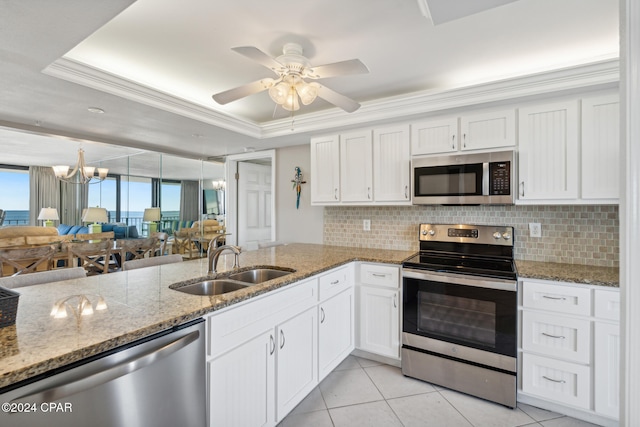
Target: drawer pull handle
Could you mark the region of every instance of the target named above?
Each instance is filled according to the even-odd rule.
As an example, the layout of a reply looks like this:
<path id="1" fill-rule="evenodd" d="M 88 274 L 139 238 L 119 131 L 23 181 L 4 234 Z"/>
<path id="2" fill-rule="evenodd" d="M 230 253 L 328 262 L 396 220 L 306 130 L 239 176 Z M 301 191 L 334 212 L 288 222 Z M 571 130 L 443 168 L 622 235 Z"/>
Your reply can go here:
<path id="1" fill-rule="evenodd" d="M 321 320 L 320 322 L 321 324 L 324 323 L 325 317 L 325 313 L 323 308 L 322 307 L 320 308 L 321 314 Z"/>
<path id="2" fill-rule="evenodd" d="M 566 298 L 564 297 L 554 297 L 546 295 L 541 296 L 546 299 L 557 300 L 566 300 Z"/>
<path id="3" fill-rule="evenodd" d="M 335 285 L 339 283 L 340 281 L 341 280 L 337 280 L 330 282 L 331 285 Z"/>
<path id="4" fill-rule="evenodd" d="M 373 273 L 371 274 L 375 277 L 378 277 L 383 278 L 387 276 L 385 274 L 377 273 Z"/>
<path id="5" fill-rule="evenodd" d="M 270 355 L 273 355 L 275 351 L 275 343 L 274 336 L 272 335 L 270 335 L 270 342 L 271 346 Z"/>
<path id="6" fill-rule="evenodd" d="M 563 384 L 567 382 L 564 380 L 558 380 L 550 378 L 546 376 L 543 376 L 541 377 L 549 381 L 556 383 L 561 383 Z"/>
<path id="7" fill-rule="evenodd" d="M 393 301 L 393 307 L 396 308 L 397 308 L 397 294 L 394 294 Z"/>
<path id="8" fill-rule="evenodd" d="M 549 334 L 542 332 L 541 334 L 547 337 L 559 339 L 565 339 L 565 336 L 558 336 Z"/>
<path id="9" fill-rule="evenodd" d="M 285 344 L 285 338 L 283 330 L 280 330 L 281 341 L 280 348 L 280 349 L 284 349 L 283 348 Z"/>

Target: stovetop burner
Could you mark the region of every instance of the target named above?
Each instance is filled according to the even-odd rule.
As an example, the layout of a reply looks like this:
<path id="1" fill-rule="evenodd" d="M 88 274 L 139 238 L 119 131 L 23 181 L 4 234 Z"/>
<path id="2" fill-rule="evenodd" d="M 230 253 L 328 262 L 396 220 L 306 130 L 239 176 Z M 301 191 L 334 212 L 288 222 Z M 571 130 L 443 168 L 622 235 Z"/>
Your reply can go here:
<path id="1" fill-rule="evenodd" d="M 428 224 L 420 224 L 420 252 L 403 263 L 403 267 L 425 270 L 515 280 L 517 275 L 513 256 L 513 227 L 464 225 Z"/>

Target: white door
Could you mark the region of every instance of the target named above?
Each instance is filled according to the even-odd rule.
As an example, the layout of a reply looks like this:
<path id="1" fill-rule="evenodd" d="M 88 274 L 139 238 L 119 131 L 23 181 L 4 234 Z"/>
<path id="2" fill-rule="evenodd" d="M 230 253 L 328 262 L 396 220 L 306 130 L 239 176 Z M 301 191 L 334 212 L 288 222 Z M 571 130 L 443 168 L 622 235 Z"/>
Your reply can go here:
<path id="1" fill-rule="evenodd" d="M 237 243 L 245 250 L 258 249 L 258 243 L 271 240 L 271 232 L 272 198 L 271 185 L 272 169 L 270 165 L 263 165 L 245 162 L 238 162 L 238 230 Z"/>
<path id="2" fill-rule="evenodd" d="M 320 304 L 319 307 L 319 382 L 345 359 L 354 348 L 354 334 L 353 327 L 354 311 L 353 290 L 350 288 Z"/>
<path id="3" fill-rule="evenodd" d="M 209 378 L 209 423 L 210 427 L 225 426 L 266 426 L 275 424 L 275 376 L 275 340 L 273 331 L 269 331 L 254 338 L 209 362 L 208 366 Z"/>
<path id="4" fill-rule="evenodd" d="M 340 136 L 340 186 L 341 200 L 344 202 L 373 202 L 372 142 L 371 131 L 361 131 L 352 133 L 344 134 Z"/>
<path id="5" fill-rule="evenodd" d="M 340 191 L 339 187 L 340 175 L 340 160 L 339 135 L 331 135 L 323 137 L 312 138 L 310 143 L 311 153 L 311 171 L 309 180 L 311 188 L 311 200 L 312 204 L 317 204 L 338 203 L 340 200 Z"/>
<path id="6" fill-rule="evenodd" d="M 360 325 L 360 349 L 384 356 L 399 358 L 400 346 L 400 336 L 398 291 L 366 286 L 359 286 Z"/>
<path id="7" fill-rule="evenodd" d="M 410 146 L 410 130 L 408 125 L 400 125 L 391 127 L 374 129 L 373 146 L 374 199 L 377 202 L 410 202 L 410 163 L 411 159 Z"/>
<path id="8" fill-rule="evenodd" d="M 454 152 L 458 149 L 457 133 L 458 127 L 458 121 L 457 117 L 451 117 L 447 118 L 439 119 L 415 123 L 411 125 L 411 154 L 415 155 Z"/>

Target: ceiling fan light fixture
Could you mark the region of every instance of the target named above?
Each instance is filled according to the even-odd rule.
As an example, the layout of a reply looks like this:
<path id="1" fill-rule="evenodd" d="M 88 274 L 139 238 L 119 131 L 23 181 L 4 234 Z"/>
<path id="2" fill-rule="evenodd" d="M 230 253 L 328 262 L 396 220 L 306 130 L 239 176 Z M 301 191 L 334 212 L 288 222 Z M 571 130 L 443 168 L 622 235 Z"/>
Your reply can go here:
<path id="1" fill-rule="evenodd" d="M 286 83 L 282 82 L 272 87 L 269 90 L 269 94 L 271 98 L 276 104 L 283 105 L 287 100 L 289 94 L 290 86 Z"/>
<path id="2" fill-rule="evenodd" d="M 317 98 L 319 86 L 318 83 L 312 82 L 313 83 L 308 83 L 302 80 L 296 85 L 296 90 L 298 94 L 303 105 L 308 105 L 312 103 Z"/>
<path id="3" fill-rule="evenodd" d="M 285 102 L 280 105 L 287 111 L 296 111 L 300 109 L 299 100 L 298 94 L 294 86 L 290 86 Z"/>

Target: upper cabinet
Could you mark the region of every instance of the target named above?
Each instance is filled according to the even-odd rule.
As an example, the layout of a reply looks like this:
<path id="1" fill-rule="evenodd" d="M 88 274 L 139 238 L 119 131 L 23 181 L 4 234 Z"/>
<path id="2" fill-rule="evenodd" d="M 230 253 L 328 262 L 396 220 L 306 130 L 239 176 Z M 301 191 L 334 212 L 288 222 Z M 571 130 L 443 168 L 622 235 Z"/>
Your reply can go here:
<path id="1" fill-rule="evenodd" d="M 578 195 L 578 163 L 579 159 L 578 144 L 578 101 L 569 101 L 560 103 L 544 104 L 519 109 L 519 200 L 562 199 L 576 199 Z"/>
<path id="2" fill-rule="evenodd" d="M 607 95 L 582 99 L 582 171 L 581 175 L 582 191 L 582 199 L 588 200 L 601 199 L 613 199 L 617 201 L 619 197 L 620 159 L 620 108 L 618 95 Z"/>
<path id="3" fill-rule="evenodd" d="M 332 135 L 311 139 L 311 176 L 310 180 L 311 188 L 311 197 L 312 203 L 315 202 L 326 204 L 339 203 L 340 199 L 340 152 L 339 139 L 338 135 Z"/>
<path id="4" fill-rule="evenodd" d="M 619 103 L 617 94 L 610 94 L 526 107 L 519 110 L 519 186 L 518 203 L 545 204 L 605 204 L 618 203 L 619 193 L 619 126 Z"/>
<path id="5" fill-rule="evenodd" d="M 410 138 L 408 125 L 395 126 L 357 131 L 336 135 L 315 138 L 311 139 L 311 203 L 315 205 L 346 204 L 356 205 L 379 204 L 411 204 L 410 181 Z"/>
<path id="6" fill-rule="evenodd" d="M 515 146 L 516 142 L 515 121 L 515 109 L 497 111 L 490 111 L 468 114 L 457 117 L 440 118 L 411 124 L 411 147 L 412 155 L 421 155 L 441 153 L 451 153 L 459 151 L 488 149 Z"/>

